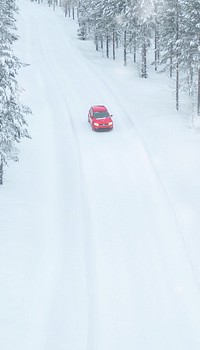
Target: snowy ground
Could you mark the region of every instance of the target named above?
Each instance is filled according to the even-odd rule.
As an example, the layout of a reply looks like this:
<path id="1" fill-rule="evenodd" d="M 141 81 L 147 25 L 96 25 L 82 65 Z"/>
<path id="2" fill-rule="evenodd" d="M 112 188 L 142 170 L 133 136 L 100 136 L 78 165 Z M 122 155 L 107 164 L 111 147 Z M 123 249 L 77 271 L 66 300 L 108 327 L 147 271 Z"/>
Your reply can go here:
<path id="1" fill-rule="evenodd" d="M 21 84 L 25 89 L 22 101 L 32 108 L 33 114 L 29 123 L 32 140 L 24 140 L 21 146 L 20 162 L 10 166 L 6 173 L 4 186 L 0 188 L 0 277 L 0 349 L 9 350 L 200 350 L 200 217 L 199 212 L 200 190 L 200 135 L 186 127 L 183 114 L 175 112 L 172 92 L 169 87 L 169 82 L 162 76 L 153 75 L 147 80 L 139 79 L 136 70 L 104 58 L 101 53 L 95 51 L 92 43 L 78 40 L 76 34 L 76 23 L 65 17 L 59 7 L 55 12 L 45 4 L 39 5 L 28 0 L 17 0 L 21 10 L 18 22 L 20 39 L 16 46 L 16 53 L 22 60 L 31 65 L 19 73 Z M 87 122 L 87 112 L 92 104 L 105 104 L 114 116 L 114 131 L 106 133 L 93 133 Z"/>

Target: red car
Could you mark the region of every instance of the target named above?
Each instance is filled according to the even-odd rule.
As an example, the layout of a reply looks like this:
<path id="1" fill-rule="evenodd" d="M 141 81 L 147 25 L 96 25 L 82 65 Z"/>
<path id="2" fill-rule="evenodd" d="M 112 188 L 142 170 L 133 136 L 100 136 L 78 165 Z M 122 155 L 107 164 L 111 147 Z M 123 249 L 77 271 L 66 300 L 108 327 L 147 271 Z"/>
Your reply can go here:
<path id="1" fill-rule="evenodd" d="M 101 105 L 95 105 L 90 108 L 88 115 L 88 122 L 91 124 L 92 130 L 112 130 L 113 128 L 113 126 L 112 115 L 110 115 L 106 107 Z"/>

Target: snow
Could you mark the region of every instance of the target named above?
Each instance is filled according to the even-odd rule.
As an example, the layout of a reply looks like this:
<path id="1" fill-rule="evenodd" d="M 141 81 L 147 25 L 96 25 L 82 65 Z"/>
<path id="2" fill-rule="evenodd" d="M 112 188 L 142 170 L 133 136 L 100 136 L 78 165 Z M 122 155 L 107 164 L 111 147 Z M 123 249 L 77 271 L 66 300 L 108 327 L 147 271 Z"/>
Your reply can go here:
<path id="1" fill-rule="evenodd" d="M 162 75 L 155 75 L 152 71 L 148 80 L 140 79 L 134 66 L 123 67 L 122 62 L 106 59 L 101 52 L 96 52 L 91 42 L 78 40 L 76 32 L 76 22 L 66 18 L 58 7 L 55 12 L 45 4 L 39 4 L 26 0 L 17 0 L 21 11 L 17 21 L 20 38 L 14 49 L 22 61 L 31 64 L 20 71 L 20 84 L 24 87 L 23 102 L 32 108 L 33 115 L 29 117 L 29 130 L 33 140 L 24 140 L 20 147 L 20 162 L 13 164 L 6 170 L 4 186 L 0 187 L 0 274 L 1 278 L 0 297 L 0 349 L 7 350 L 65 349 L 72 350 L 120 350 L 124 349 L 147 350 L 200 350 L 200 218 L 199 214 L 200 134 L 186 126 L 186 111 L 176 112 L 169 80 Z M 114 127 L 113 131 L 105 133 L 92 132 L 87 121 L 87 115 L 90 105 L 105 104 L 113 115 Z"/>

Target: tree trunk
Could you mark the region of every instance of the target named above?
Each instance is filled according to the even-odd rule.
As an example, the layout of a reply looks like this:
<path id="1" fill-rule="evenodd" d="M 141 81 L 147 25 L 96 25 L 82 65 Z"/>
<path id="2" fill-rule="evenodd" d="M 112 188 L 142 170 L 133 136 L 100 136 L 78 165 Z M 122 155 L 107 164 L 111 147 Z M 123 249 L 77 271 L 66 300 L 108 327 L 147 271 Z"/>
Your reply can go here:
<path id="1" fill-rule="evenodd" d="M 102 51 L 104 47 L 103 37 L 101 34 L 101 41 L 100 39 L 101 46 Z"/>
<path id="2" fill-rule="evenodd" d="M 198 42 L 198 46 L 199 50 L 198 51 L 198 76 L 197 80 L 198 78 L 197 83 L 197 115 L 200 116 L 200 37 L 199 35 Z"/>
<path id="3" fill-rule="evenodd" d="M 100 50 L 99 49 L 98 37 L 96 33 L 95 36 L 95 43 L 96 51 Z"/>
<path id="4" fill-rule="evenodd" d="M 178 0 L 176 0 L 176 109 L 179 110 L 179 54 L 180 56 L 179 47 L 179 42 L 178 44 L 179 36 L 179 15 L 178 4 Z"/>
<path id="5" fill-rule="evenodd" d="M 113 60 L 115 60 L 115 32 L 113 28 Z"/>
<path id="6" fill-rule="evenodd" d="M 158 49 L 158 31 L 156 26 L 155 31 L 155 71 L 157 71 L 158 67 L 158 56 L 159 58 Z"/>
<path id="7" fill-rule="evenodd" d="M 107 33 L 106 40 L 106 57 L 109 58 L 109 36 Z"/>
<path id="8" fill-rule="evenodd" d="M 116 33 L 115 37 L 116 41 L 115 39 L 116 43 L 116 48 L 120 47 L 119 46 L 119 36 L 117 32 Z"/>
<path id="9" fill-rule="evenodd" d="M 134 31 L 134 37 L 133 41 L 134 45 L 133 51 L 135 52 L 133 54 L 134 58 L 134 63 L 136 63 L 136 55 L 137 51 L 136 38 L 136 34 Z"/>
<path id="10" fill-rule="evenodd" d="M 147 78 L 147 54 L 146 41 L 144 41 L 143 46 L 143 66 L 142 77 Z"/>
<path id="11" fill-rule="evenodd" d="M 154 51 L 155 67 L 155 71 L 157 71 L 158 67 L 158 29 L 157 12 L 157 3 L 155 0 L 154 4 L 155 18 L 155 26 L 154 43 Z"/>
<path id="12" fill-rule="evenodd" d="M 198 89 L 197 104 L 197 115 L 200 116 L 200 66 L 198 69 Z"/>
<path id="13" fill-rule="evenodd" d="M 173 45 L 171 42 L 170 49 L 170 73 L 169 71 L 170 74 L 171 79 L 173 75 Z"/>
<path id="14" fill-rule="evenodd" d="M 179 110 L 179 63 L 177 59 L 176 68 L 176 109 Z"/>
<path id="15" fill-rule="evenodd" d="M 127 33 L 125 29 L 124 34 L 124 66 L 128 65 L 127 64 Z"/>
<path id="16" fill-rule="evenodd" d="M 146 34 L 146 29 L 144 25 L 143 43 L 142 46 L 142 66 L 141 75 L 143 78 L 147 78 L 147 51 Z"/>
<path id="17" fill-rule="evenodd" d="M 1 158 L 0 163 L 0 185 L 3 185 L 3 162 Z"/>
<path id="18" fill-rule="evenodd" d="M 80 2 L 79 0 L 77 7 L 77 12 L 76 10 L 77 14 L 77 20 L 79 17 L 79 10 L 80 6 Z"/>
<path id="19" fill-rule="evenodd" d="M 65 7 L 64 14 L 65 12 L 65 17 L 67 17 L 67 3 L 65 3 Z"/>

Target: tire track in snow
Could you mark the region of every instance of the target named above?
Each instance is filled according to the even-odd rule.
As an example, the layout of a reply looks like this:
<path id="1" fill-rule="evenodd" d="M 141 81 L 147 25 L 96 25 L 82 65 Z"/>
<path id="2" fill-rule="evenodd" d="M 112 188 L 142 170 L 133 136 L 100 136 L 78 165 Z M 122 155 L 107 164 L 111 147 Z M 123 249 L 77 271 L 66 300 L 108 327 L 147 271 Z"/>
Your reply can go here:
<path id="1" fill-rule="evenodd" d="M 60 93 L 63 98 L 63 100 L 73 133 L 74 141 L 75 139 L 74 145 L 76 149 L 77 160 L 79 176 L 79 189 L 80 201 L 82 210 L 80 219 L 82 223 L 83 232 L 82 232 L 84 243 L 85 252 L 86 272 L 86 276 L 88 292 L 87 294 L 88 298 L 88 330 L 86 350 L 94 350 L 95 346 L 95 339 L 94 335 L 95 331 L 96 295 L 95 287 L 96 285 L 95 278 L 96 272 L 94 252 L 95 251 L 93 239 L 91 233 L 91 229 L 90 224 L 85 218 L 91 217 L 88 215 L 90 208 L 85 191 L 85 183 L 83 171 L 83 163 L 81 153 L 81 149 L 79 139 L 76 131 L 74 118 L 69 104 L 67 103 L 66 98 L 62 84 L 61 85 L 62 78 L 59 74 L 59 70 L 57 70 L 57 66 L 53 60 L 52 60 L 50 54 L 48 57 L 41 40 L 42 33 L 36 22 L 37 33 L 38 31 L 38 37 L 40 41 L 41 52 L 43 53 L 44 60 L 47 65 L 51 67 L 51 73 L 56 86 L 60 92 Z"/>
<path id="2" fill-rule="evenodd" d="M 148 159 L 151 168 L 159 185 L 160 193 L 162 193 L 166 199 L 167 202 L 175 221 L 177 227 L 177 231 L 180 237 L 183 244 L 184 249 L 189 262 L 193 273 L 194 279 L 199 289 L 200 294 L 200 284 L 196 270 L 188 247 L 179 223 L 176 213 L 166 189 L 161 179 L 154 163 L 151 156 L 145 141 L 144 138 L 133 120 L 127 111 L 125 106 L 120 103 L 120 99 L 116 92 L 113 88 L 111 89 L 107 82 L 106 82 L 101 74 L 98 74 L 99 79 L 103 85 L 105 90 L 114 97 L 116 103 L 124 113 L 122 114 L 126 119 L 131 127 L 131 132 L 133 133 L 133 137 L 137 136 L 140 141 L 144 151 L 144 156 L 146 155 Z M 87 63 L 90 67 L 92 72 L 97 75 L 97 72 L 93 70 L 93 66 L 88 60 Z M 159 239 L 159 237 L 156 238 Z"/>

